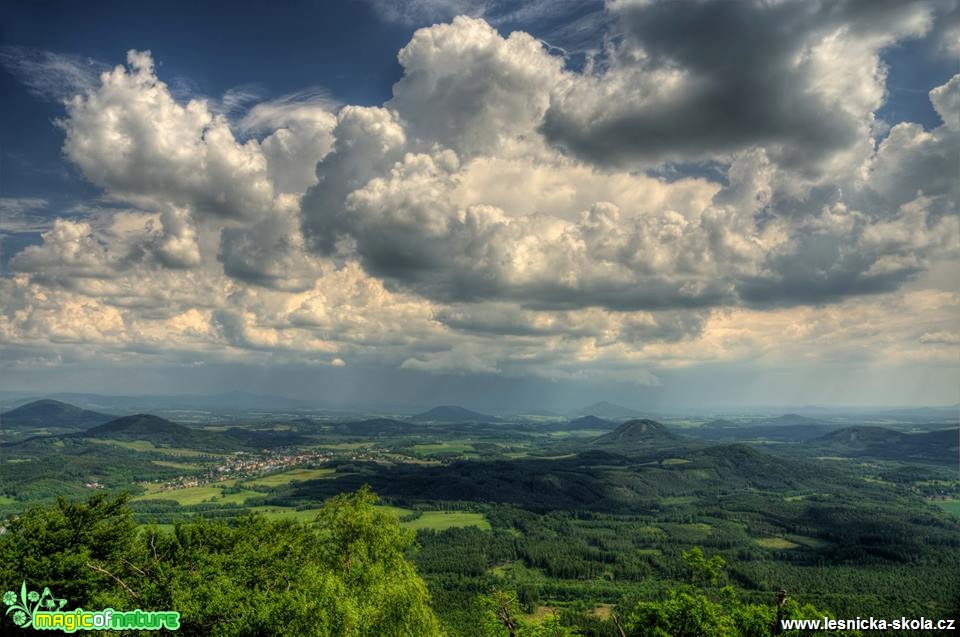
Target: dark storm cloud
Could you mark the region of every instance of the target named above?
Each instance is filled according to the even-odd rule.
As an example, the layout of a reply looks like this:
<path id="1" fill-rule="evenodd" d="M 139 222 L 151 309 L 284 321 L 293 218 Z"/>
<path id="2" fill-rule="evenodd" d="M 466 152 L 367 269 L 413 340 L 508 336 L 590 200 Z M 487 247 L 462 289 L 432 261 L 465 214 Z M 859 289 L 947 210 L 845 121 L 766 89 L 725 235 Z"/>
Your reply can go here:
<path id="1" fill-rule="evenodd" d="M 742 301 L 754 306 L 789 306 L 826 303 L 857 295 L 882 293 L 894 290 L 924 270 L 916 262 L 906 263 L 888 271 L 871 274 L 870 269 L 878 260 L 878 255 L 848 250 L 842 238 L 836 236 L 818 237 L 807 236 L 799 240 L 791 253 L 771 256 L 768 260 L 769 275 L 754 277 L 747 277 L 737 283 L 737 292 Z"/>
<path id="2" fill-rule="evenodd" d="M 607 313 L 596 308 L 552 313 L 544 313 L 505 303 L 477 303 L 453 305 L 442 308 L 433 315 L 435 319 L 456 330 L 487 336 L 534 337 L 565 336 L 579 338 L 592 338 L 604 341 L 646 342 L 675 341 L 700 334 L 708 315 L 708 311 L 694 312 L 685 310 L 650 313 L 642 312 L 621 312 Z"/>
<path id="3" fill-rule="evenodd" d="M 554 100 L 544 119 L 543 130 L 548 139 L 585 158 L 603 164 L 670 159 L 704 158 L 758 144 L 775 148 L 780 161 L 802 167 L 832 152 L 851 146 L 859 139 L 865 111 L 842 103 L 848 97 L 819 89 L 824 79 L 809 65 L 811 48 L 832 37 L 873 46 L 892 42 L 895 35 L 915 29 L 928 9 L 922 2 L 878 1 L 783 2 L 782 3 L 713 1 L 701 2 L 627 2 L 617 5 L 624 35 L 607 72 L 598 76 L 599 87 L 573 91 Z M 683 74 L 675 88 L 663 87 L 673 81 L 666 73 Z M 863 69 L 866 59 L 852 61 Z"/>

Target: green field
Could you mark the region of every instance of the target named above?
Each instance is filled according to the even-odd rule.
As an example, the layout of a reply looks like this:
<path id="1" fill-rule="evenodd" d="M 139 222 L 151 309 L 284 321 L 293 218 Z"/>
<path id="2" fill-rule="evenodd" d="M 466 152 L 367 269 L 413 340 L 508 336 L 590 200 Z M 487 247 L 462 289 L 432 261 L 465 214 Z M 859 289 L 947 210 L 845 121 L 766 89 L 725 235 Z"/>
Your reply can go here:
<path id="1" fill-rule="evenodd" d="M 417 455 L 450 454 L 459 454 L 474 451 L 474 447 L 472 443 L 464 441 L 448 441 L 450 442 L 430 443 L 425 443 L 413 445 L 412 450 Z"/>
<path id="2" fill-rule="evenodd" d="M 960 517 L 960 499 L 955 499 L 951 500 L 943 500 L 935 501 L 934 504 L 945 511 L 957 517 Z"/>
<path id="3" fill-rule="evenodd" d="M 375 508 L 383 512 L 389 513 L 397 517 L 399 517 L 411 514 L 414 510 L 388 505 L 376 505 Z"/>
<path id="4" fill-rule="evenodd" d="M 553 438 L 583 437 L 588 438 L 595 438 L 598 434 L 597 430 L 587 429 L 582 430 L 571 430 L 555 431 L 547 433 L 546 435 Z"/>
<path id="5" fill-rule="evenodd" d="M 376 445 L 371 442 L 339 442 L 337 443 L 323 443 L 315 445 L 309 448 L 320 449 L 349 450 L 355 450 L 363 448 L 369 448 Z"/>
<path id="6" fill-rule="evenodd" d="M 270 487 L 281 486 L 296 481 L 303 481 L 322 478 L 334 474 L 336 470 L 329 468 L 321 468 L 317 469 L 296 469 L 268 475 L 243 482 L 244 484 L 253 486 Z"/>
<path id="7" fill-rule="evenodd" d="M 415 530 L 428 529 L 440 531 L 451 528 L 457 528 L 475 526 L 483 530 L 490 530 L 491 526 L 482 513 L 456 511 L 452 512 L 442 511 L 426 511 L 418 518 L 408 522 L 401 522 L 402 526 Z"/>
<path id="8" fill-rule="evenodd" d="M 187 506 L 212 501 L 218 504 L 228 504 L 232 503 L 243 504 L 248 498 L 264 495 L 261 493 L 246 489 L 241 490 L 235 493 L 223 494 L 223 487 L 233 486 L 233 481 L 227 481 L 222 483 L 162 491 L 157 488 L 148 488 L 148 492 L 133 499 L 138 500 L 172 500 L 183 506 Z"/>
<path id="9" fill-rule="evenodd" d="M 794 549 L 801 545 L 781 537 L 766 537 L 764 538 L 759 538 L 754 540 L 754 543 L 764 548 L 781 550 L 786 549 Z"/>
<path id="10" fill-rule="evenodd" d="M 16 503 L 16 501 L 12 498 L 4 495 L 0 495 L 0 506 L 7 505 L 11 505 Z"/>
<path id="11" fill-rule="evenodd" d="M 485 530 L 490 530 L 491 526 L 482 513 L 458 511 L 424 511 L 418 518 L 410 521 L 400 522 L 403 527 L 415 530 L 428 529 L 440 531 L 451 528 L 457 528 L 475 526 Z M 390 513 L 398 517 L 402 517 L 412 514 L 413 510 L 386 505 L 377 505 L 377 509 Z"/>

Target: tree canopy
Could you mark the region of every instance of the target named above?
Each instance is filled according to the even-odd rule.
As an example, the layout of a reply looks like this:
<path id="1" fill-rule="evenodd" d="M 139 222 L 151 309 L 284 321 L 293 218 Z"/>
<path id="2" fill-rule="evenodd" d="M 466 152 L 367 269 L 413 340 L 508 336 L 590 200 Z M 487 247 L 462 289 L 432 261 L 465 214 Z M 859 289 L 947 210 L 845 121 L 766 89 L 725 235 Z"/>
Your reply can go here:
<path id="1" fill-rule="evenodd" d="M 395 518 L 375 508 L 376 497 L 366 489 L 330 499 L 312 524 L 247 515 L 231 525 L 199 518 L 177 525 L 172 534 L 155 527 L 137 528 L 124 498 L 99 494 L 79 504 L 62 499 L 52 506 L 34 507 L 12 521 L 0 540 L 0 576 L 8 587 L 24 579 L 32 585 L 49 587 L 55 594 L 68 600 L 67 607 L 161 610 L 175 610 L 181 613 L 181 635 L 241 635 L 288 634 L 325 636 L 386 634 L 411 637 L 441 634 L 441 627 L 430 607 L 427 587 L 403 555 L 414 534 L 401 528 Z"/>

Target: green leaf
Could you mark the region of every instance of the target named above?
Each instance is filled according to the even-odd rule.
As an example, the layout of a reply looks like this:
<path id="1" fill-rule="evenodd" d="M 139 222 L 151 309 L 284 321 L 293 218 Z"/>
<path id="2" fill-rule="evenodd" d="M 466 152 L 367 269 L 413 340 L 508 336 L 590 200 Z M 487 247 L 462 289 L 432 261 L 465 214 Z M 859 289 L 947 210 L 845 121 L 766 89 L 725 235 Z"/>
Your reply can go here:
<path id="1" fill-rule="evenodd" d="M 26 607 L 28 602 L 27 597 L 27 589 L 26 584 L 24 579 L 21 588 L 21 598 L 23 606 Z"/>

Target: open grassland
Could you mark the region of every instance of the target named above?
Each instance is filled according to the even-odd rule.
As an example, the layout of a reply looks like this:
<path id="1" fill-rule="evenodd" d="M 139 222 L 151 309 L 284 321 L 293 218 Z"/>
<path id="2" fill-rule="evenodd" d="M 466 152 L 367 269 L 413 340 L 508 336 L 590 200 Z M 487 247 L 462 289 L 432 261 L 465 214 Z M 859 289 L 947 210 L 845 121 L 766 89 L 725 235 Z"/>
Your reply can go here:
<path id="1" fill-rule="evenodd" d="M 565 438 L 574 437 L 595 438 L 602 432 L 592 429 L 584 429 L 580 430 L 573 430 L 553 431 L 546 434 L 549 438 Z"/>
<path id="2" fill-rule="evenodd" d="M 934 504 L 942 509 L 955 516 L 960 518 L 960 499 L 955 499 L 951 500 L 943 500 L 935 501 Z"/>
<path id="3" fill-rule="evenodd" d="M 463 441 L 448 441 L 450 442 L 427 443 L 417 444 L 412 446 L 413 453 L 419 456 L 441 454 L 459 454 L 474 451 L 474 447 L 471 442 Z"/>
<path id="4" fill-rule="evenodd" d="M 363 442 L 338 442 L 320 443 L 306 448 L 319 449 L 344 450 L 356 450 L 364 448 L 369 448 L 375 446 L 375 443 L 371 441 L 367 441 Z"/>
<path id="5" fill-rule="evenodd" d="M 414 510 L 388 505 L 376 505 L 376 509 L 386 513 L 389 513 L 397 517 L 401 517 L 407 515 L 412 514 Z"/>
<path id="6" fill-rule="evenodd" d="M 334 474 L 336 470 L 329 468 L 305 469 L 296 469 L 268 475 L 249 480 L 244 482 L 245 485 L 265 487 L 274 487 L 281 486 L 296 481 L 303 481 L 323 478 Z"/>
<path id="7" fill-rule="evenodd" d="M 763 538 L 754 539 L 754 543 L 764 548 L 778 550 L 794 549 L 801 545 L 782 537 L 765 537 Z"/>
<path id="8" fill-rule="evenodd" d="M 482 513 L 456 511 L 452 512 L 442 511 L 426 511 L 418 518 L 408 522 L 401 522 L 402 526 L 415 530 L 428 529 L 439 531 L 451 528 L 458 528 L 475 526 L 483 530 L 490 530 L 491 526 Z"/>
<path id="9" fill-rule="evenodd" d="M 421 515 L 416 519 L 400 522 L 403 527 L 415 530 L 428 529 L 440 531 L 451 528 L 458 528 L 474 526 L 490 531 L 491 527 L 484 514 L 475 512 L 455 511 L 423 511 Z M 401 518 L 416 513 L 412 510 L 386 505 L 378 505 L 377 508 Z"/>
<path id="10" fill-rule="evenodd" d="M 208 502 L 213 502 L 219 504 L 243 504 L 249 498 L 264 495 L 258 492 L 247 489 L 242 489 L 236 492 L 224 493 L 224 488 L 234 487 L 235 481 L 229 480 L 221 483 L 161 491 L 158 486 L 150 485 L 146 494 L 139 496 L 134 500 L 172 500 L 183 506 L 193 505 Z"/>

